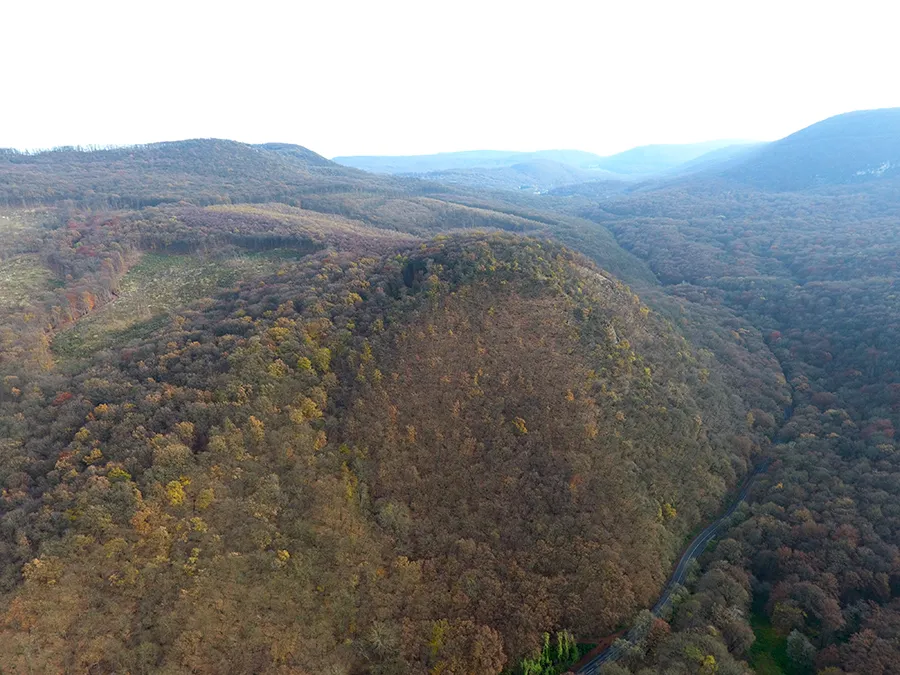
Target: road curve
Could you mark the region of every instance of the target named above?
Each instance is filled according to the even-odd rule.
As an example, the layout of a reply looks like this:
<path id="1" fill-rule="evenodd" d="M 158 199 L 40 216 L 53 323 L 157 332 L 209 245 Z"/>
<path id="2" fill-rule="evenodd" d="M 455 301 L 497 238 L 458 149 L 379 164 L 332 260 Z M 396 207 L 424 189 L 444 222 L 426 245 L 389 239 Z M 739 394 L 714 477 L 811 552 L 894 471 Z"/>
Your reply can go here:
<path id="1" fill-rule="evenodd" d="M 683 583 L 690 562 L 698 557 L 703 552 L 710 541 L 715 538 L 741 503 L 745 500 L 752 485 L 758 476 L 767 470 L 770 461 L 766 460 L 758 465 L 745 482 L 740 492 L 727 510 L 692 540 L 680 558 L 664 588 L 660 597 L 651 610 L 653 616 L 659 616 L 670 603 L 672 594 L 676 587 Z M 577 671 L 577 675 L 595 675 L 602 664 L 616 659 L 622 650 L 618 644 L 614 644 L 598 654 Z M 635 642 L 641 637 L 636 628 L 632 628 L 623 639 L 629 642 Z"/>

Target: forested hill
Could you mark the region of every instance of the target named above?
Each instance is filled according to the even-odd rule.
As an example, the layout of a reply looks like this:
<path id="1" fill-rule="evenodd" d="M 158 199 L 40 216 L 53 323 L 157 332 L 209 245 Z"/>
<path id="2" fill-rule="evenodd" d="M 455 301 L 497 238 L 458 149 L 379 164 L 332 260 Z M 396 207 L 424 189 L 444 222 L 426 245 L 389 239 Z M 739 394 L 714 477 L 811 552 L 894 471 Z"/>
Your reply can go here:
<path id="1" fill-rule="evenodd" d="M 863 183 L 897 178 L 900 174 L 900 108 L 851 112 L 826 119 L 778 141 L 766 145 L 737 165 L 730 167 L 722 173 L 724 177 L 750 185 L 771 190 L 790 191 L 846 184 Z"/>
<path id="2" fill-rule="evenodd" d="M 645 264 L 619 247 L 608 229 L 540 203 L 378 177 L 339 167 L 297 146 L 196 141 L 116 150 L 3 156 L 1 189 L 0 294 L 0 656 L 4 669 L 48 672 L 497 673 L 546 656 L 544 633 L 554 633 L 555 658 L 570 657 L 571 635 L 585 642 L 611 631 L 654 601 L 686 536 L 714 512 L 767 446 L 789 398 L 781 370 L 759 333 L 733 312 L 665 294 Z M 693 636 L 724 665 L 745 672 L 724 646 Z"/>
<path id="3" fill-rule="evenodd" d="M 92 151 L 73 148 L 64 148 L 38 153 L 23 153 L 0 149 L 0 205 L 26 207 L 67 202 L 93 208 L 133 208 L 185 201 L 196 204 L 278 201 L 296 203 L 303 194 L 340 190 L 385 190 L 391 187 L 391 179 L 377 177 L 336 164 L 301 146 L 274 143 L 256 146 L 219 139 L 190 140 Z"/>

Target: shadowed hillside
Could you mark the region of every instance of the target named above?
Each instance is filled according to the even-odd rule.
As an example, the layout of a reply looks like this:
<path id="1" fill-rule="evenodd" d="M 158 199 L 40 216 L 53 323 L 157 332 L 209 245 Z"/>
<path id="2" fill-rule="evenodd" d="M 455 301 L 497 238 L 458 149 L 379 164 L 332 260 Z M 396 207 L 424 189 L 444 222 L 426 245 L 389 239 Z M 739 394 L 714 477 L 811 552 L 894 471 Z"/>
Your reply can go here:
<path id="1" fill-rule="evenodd" d="M 723 174 L 727 178 L 754 186 L 771 190 L 790 191 L 845 184 L 864 183 L 895 178 L 900 174 L 900 108 L 851 112 L 836 116 L 810 126 L 783 139 L 765 146 L 739 164 L 726 170 Z"/>

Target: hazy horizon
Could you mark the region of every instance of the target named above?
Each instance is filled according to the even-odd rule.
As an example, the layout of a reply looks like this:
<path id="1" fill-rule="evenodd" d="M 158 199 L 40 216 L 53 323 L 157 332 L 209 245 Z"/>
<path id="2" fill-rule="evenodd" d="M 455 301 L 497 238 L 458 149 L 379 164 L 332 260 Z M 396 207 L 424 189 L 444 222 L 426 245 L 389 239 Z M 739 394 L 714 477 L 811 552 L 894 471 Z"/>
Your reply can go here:
<path id="1" fill-rule="evenodd" d="M 465 148 L 458 150 L 439 150 L 434 152 L 407 154 L 390 154 L 371 155 L 350 153 L 341 155 L 321 155 L 328 159 L 351 157 L 419 157 L 444 155 L 488 153 L 507 154 L 520 154 L 562 152 L 592 152 L 578 147 L 563 148 L 559 147 L 512 149 L 486 147 L 482 148 Z M 213 137 L 186 137 L 139 143 L 107 144 L 63 144 L 45 147 L 21 148 L 10 146 L 0 146 L 0 149 L 9 149 L 30 154 L 51 151 L 62 148 L 75 148 L 81 150 L 104 150 L 125 148 L 158 143 L 175 143 L 196 140 L 217 140 L 230 141 L 252 145 L 263 145 L 269 143 L 286 143 L 277 139 L 272 139 L 258 143 L 245 141 L 235 138 Z M 704 139 L 693 142 L 666 144 L 649 144 L 629 147 L 617 152 L 605 154 L 593 153 L 601 157 L 607 157 L 638 149 L 662 146 L 689 146 L 719 143 L 724 147 L 728 145 L 759 144 L 767 142 L 748 139 Z M 301 146 L 318 153 L 316 149 L 299 143 L 290 143 Z"/>
<path id="2" fill-rule="evenodd" d="M 451 9 L 399 1 L 380 6 L 350 2 L 287 8 L 265 1 L 239 10 L 206 3 L 159 2 L 152 12 L 96 0 L 85 3 L 38 2 L 5 7 L 5 25 L 17 27 L 0 43 L 0 58 L 18 66 L 7 74 L 8 101 L 0 110 L 0 146 L 27 150 L 66 145 L 127 145 L 192 138 L 226 138 L 250 143 L 283 142 L 301 144 L 327 157 L 355 155 L 415 155 L 499 148 L 504 151 L 577 149 L 605 156 L 643 145 L 692 143 L 718 139 L 775 140 L 832 115 L 854 110 L 900 106 L 900 92 L 884 84 L 892 81 L 892 24 L 881 3 L 859 3 L 852 12 L 812 3 L 756 3 L 751 10 L 707 1 L 674 5 L 650 2 L 598 8 L 563 2 L 552 12 L 532 12 L 515 3 L 455 3 Z"/>
<path id="3" fill-rule="evenodd" d="M 336 157 L 409 157 L 443 155 L 471 153 L 522 153 L 561 152 L 571 151 L 580 152 L 593 152 L 579 147 L 546 147 L 515 149 L 485 147 L 483 148 L 464 148 L 457 150 L 440 150 L 433 152 L 409 154 L 397 154 L 367 155 L 355 154 L 335 155 L 329 159 Z M 632 146 L 613 153 L 593 153 L 603 157 L 615 155 L 635 149 L 665 145 L 688 146 L 712 143 L 719 143 L 735 145 L 764 143 L 768 141 L 760 141 L 749 139 L 711 138 L 713 139 L 702 139 L 692 142 L 665 144 L 667 143 L 655 143 Z"/>

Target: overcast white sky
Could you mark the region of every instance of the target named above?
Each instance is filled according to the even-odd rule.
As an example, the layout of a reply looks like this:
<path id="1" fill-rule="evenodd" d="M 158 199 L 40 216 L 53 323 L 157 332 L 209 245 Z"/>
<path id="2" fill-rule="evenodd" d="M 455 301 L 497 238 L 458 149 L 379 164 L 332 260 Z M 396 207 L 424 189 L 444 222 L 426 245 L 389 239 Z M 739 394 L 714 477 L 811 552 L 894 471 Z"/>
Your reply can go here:
<path id="1" fill-rule="evenodd" d="M 327 156 L 354 154 L 413 154 L 483 148 L 519 150 L 575 148 L 608 154 L 641 144 L 689 142 L 721 138 L 774 139 L 833 114 L 856 109 L 900 106 L 897 72 L 896 13 L 890 2 L 695 1 L 555 0 L 540 3 L 476 1 L 356 2 L 325 0 L 306 2 L 156 0 L 149 2 L 0 0 L 0 147 L 39 148 L 68 144 L 124 144 L 216 136 L 249 142 L 296 142 Z"/>

